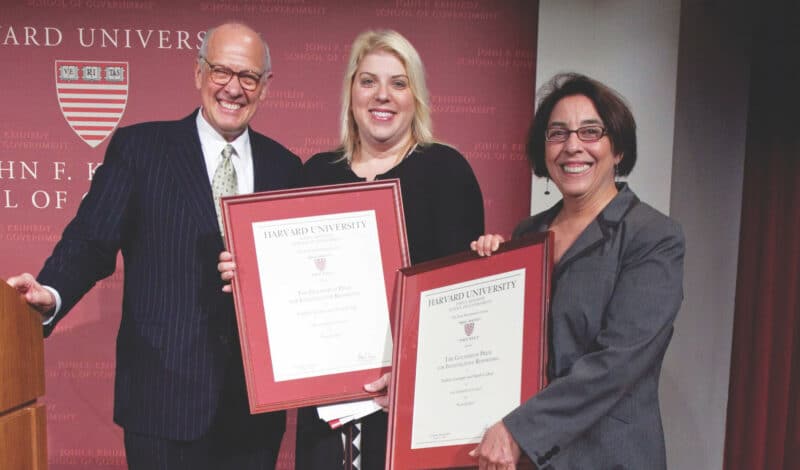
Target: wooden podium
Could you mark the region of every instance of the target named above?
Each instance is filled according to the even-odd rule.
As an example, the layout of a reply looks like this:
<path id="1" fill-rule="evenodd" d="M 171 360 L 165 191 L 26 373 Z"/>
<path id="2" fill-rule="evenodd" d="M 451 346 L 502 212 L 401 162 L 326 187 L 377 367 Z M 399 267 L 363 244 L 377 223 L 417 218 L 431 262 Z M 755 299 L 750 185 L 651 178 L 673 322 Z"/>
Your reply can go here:
<path id="1" fill-rule="evenodd" d="M 22 300 L 17 292 L 0 279 L 0 470 L 43 470 L 47 468 L 46 447 L 46 426 L 45 405 L 36 400 L 44 394 L 44 359 L 41 317 Z"/>

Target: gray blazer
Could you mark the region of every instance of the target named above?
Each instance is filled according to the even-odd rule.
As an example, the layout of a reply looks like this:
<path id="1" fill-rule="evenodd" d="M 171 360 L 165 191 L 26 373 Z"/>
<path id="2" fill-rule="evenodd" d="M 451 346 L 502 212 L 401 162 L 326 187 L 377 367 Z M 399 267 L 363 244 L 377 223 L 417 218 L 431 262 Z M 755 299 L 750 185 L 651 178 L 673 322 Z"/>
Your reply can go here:
<path id="1" fill-rule="evenodd" d="M 619 193 L 584 231 L 554 267 L 548 334 L 548 386 L 505 417 L 503 421 L 525 453 L 542 469 L 666 469 L 665 447 L 658 400 L 658 383 L 663 357 L 673 332 L 673 322 L 683 299 L 682 284 L 684 249 L 684 237 L 677 223 L 639 200 L 626 184 L 621 184 Z M 550 209 L 525 220 L 515 229 L 514 238 L 527 233 L 545 231 L 561 208 L 560 202 Z"/>

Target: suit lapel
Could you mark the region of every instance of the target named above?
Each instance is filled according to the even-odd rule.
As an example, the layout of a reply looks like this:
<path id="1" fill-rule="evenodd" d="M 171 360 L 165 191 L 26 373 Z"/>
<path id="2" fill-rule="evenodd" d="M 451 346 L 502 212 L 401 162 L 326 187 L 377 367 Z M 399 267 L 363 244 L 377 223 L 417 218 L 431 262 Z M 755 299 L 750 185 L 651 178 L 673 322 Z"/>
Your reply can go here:
<path id="1" fill-rule="evenodd" d="M 618 193 L 583 232 L 562 257 L 554 269 L 554 277 L 558 278 L 571 262 L 589 250 L 593 249 L 605 240 L 609 232 L 620 223 L 629 210 L 638 203 L 638 199 L 625 183 L 618 183 Z"/>
<path id="2" fill-rule="evenodd" d="M 597 218 L 589 224 L 564 254 L 554 269 L 554 277 L 558 278 L 561 274 L 575 259 L 580 257 L 585 252 L 593 248 L 604 240 L 604 233 Z"/>
<path id="3" fill-rule="evenodd" d="M 254 188 L 254 192 L 265 191 L 273 188 L 272 175 L 268 167 L 269 156 L 268 151 L 263 140 L 256 133 L 247 128 L 250 135 L 250 142 L 252 153 L 253 168 Z"/>
<path id="4" fill-rule="evenodd" d="M 196 217 L 201 231 L 218 231 L 216 217 L 211 188 L 197 131 L 195 121 L 197 111 L 179 122 L 166 157 L 180 187 Z"/>

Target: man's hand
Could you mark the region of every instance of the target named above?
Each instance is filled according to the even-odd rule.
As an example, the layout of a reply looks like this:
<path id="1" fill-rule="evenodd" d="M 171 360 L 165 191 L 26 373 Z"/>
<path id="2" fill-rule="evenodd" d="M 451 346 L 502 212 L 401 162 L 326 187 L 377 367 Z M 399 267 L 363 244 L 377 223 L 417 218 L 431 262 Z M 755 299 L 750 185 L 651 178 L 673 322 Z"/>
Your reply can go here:
<path id="1" fill-rule="evenodd" d="M 6 282 L 19 293 L 22 295 L 27 303 L 41 314 L 46 317 L 55 309 L 56 303 L 55 295 L 47 289 L 37 282 L 35 278 L 29 273 L 24 273 L 19 275 L 8 278 Z"/>
<path id="2" fill-rule="evenodd" d="M 219 254 L 218 272 L 220 272 L 220 276 L 223 281 L 227 283 L 222 288 L 223 291 L 228 293 L 232 292 L 232 287 L 230 283 L 235 274 L 236 263 L 233 260 L 233 256 L 230 252 L 224 251 Z"/>

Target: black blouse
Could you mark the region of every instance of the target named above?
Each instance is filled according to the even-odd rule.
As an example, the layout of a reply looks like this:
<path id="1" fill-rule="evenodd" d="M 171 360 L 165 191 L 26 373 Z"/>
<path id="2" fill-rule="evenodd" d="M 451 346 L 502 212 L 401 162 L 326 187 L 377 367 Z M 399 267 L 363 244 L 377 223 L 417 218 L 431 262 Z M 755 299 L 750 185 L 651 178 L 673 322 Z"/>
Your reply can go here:
<path id="1" fill-rule="evenodd" d="M 400 180 L 409 248 L 412 264 L 426 261 L 469 249 L 469 243 L 483 234 L 484 228 L 483 200 L 478 183 L 468 162 L 456 149 L 440 144 L 433 144 L 423 147 L 418 147 L 397 165 L 385 173 L 377 176 L 377 180 L 396 178 Z M 354 173 L 340 152 L 328 152 L 314 155 L 305 163 L 301 180 L 301 186 L 313 186 L 366 181 Z"/>
<path id="2" fill-rule="evenodd" d="M 469 249 L 469 243 L 484 233 L 484 216 L 482 195 L 477 181 L 467 161 L 456 149 L 440 144 L 434 144 L 423 147 L 418 147 L 397 165 L 385 173 L 377 176 L 378 180 L 396 178 L 400 180 L 411 263 L 419 263 Z M 295 470 L 328 470 L 343 469 L 343 454 L 340 430 L 331 430 L 327 424 L 319 419 L 314 406 L 298 409 Z M 304 165 L 300 183 L 303 187 L 366 181 L 354 173 L 340 151 L 315 154 Z M 383 470 L 385 466 L 387 414 L 379 411 L 361 419 L 361 470 Z"/>

